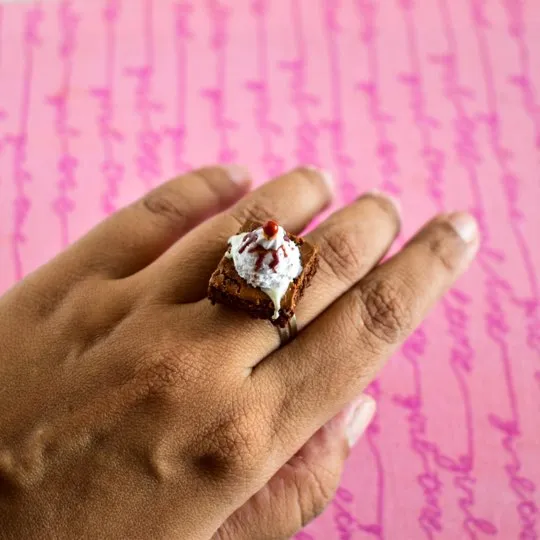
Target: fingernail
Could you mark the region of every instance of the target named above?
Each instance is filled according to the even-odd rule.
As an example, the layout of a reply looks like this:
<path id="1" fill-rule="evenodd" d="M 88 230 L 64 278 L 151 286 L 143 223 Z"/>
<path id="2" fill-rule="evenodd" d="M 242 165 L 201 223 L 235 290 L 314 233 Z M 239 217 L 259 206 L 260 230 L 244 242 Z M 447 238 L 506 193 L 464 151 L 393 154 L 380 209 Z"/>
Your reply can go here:
<path id="1" fill-rule="evenodd" d="M 328 171 L 317 167 L 312 165 L 306 165 L 305 168 L 319 175 L 320 176 L 331 193 L 334 194 L 335 192 L 335 182 L 332 174 Z"/>
<path id="2" fill-rule="evenodd" d="M 349 446 L 352 448 L 363 433 L 371 421 L 376 411 L 376 403 L 374 399 L 363 393 L 356 401 L 351 404 L 346 416 L 345 423 L 345 432 Z"/>
<path id="3" fill-rule="evenodd" d="M 466 244 L 473 244 L 478 238 L 478 227 L 476 221 L 470 214 L 463 212 L 448 215 L 448 221 L 453 228 Z"/>
<path id="4" fill-rule="evenodd" d="M 244 186 L 250 182 L 250 177 L 249 172 L 245 168 L 235 164 L 228 164 L 223 166 L 223 168 L 229 177 L 231 181 L 240 186 Z"/>
<path id="5" fill-rule="evenodd" d="M 394 196 L 388 193 L 379 190 L 374 188 L 365 193 L 375 196 L 382 197 L 388 200 L 394 207 L 399 217 L 401 217 L 402 213 L 402 209 L 400 201 Z"/>

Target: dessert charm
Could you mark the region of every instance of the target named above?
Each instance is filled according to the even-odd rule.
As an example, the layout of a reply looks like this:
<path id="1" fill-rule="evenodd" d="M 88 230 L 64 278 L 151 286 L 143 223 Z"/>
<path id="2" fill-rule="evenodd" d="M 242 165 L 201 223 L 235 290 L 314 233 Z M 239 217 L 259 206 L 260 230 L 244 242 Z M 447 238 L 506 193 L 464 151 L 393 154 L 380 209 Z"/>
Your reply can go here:
<path id="1" fill-rule="evenodd" d="M 284 327 L 293 315 L 298 301 L 315 273 L 318 261 L 317 248 L 299 237 L 289 234 L 273 220 L 263 223 L 247 222 L 236 235 L 230 237 L 228 241 L 229 247 L 210 280 L 208 295 L 211 302 L 225 304 L 247 311 L 252 317 L 270 319 L 273 324 Z"/>

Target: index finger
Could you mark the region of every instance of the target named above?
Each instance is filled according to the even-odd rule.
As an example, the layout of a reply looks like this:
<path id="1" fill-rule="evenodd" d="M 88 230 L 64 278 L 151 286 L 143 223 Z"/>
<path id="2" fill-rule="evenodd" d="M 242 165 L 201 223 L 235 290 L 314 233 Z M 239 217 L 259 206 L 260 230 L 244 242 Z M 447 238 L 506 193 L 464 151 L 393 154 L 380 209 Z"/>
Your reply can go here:
<path id="1" fill-rule="evenodd" d="M 290 344 L 276 352 L 256 367 L 251 375 L 261 394 L 271 387 L 270 410 L 276 411 L 274 431 L 279 434 L 279 439 L 294 448 L 362 391 L 374 377 L 385 361 L 422 320 L 430 308 L 468 266 L 478 247 L 477 223 L 467 214 L 459 213 L 448 216 L 440 216 L 428 224 L 396 255 L 370 273 L 312 323 Z"/>

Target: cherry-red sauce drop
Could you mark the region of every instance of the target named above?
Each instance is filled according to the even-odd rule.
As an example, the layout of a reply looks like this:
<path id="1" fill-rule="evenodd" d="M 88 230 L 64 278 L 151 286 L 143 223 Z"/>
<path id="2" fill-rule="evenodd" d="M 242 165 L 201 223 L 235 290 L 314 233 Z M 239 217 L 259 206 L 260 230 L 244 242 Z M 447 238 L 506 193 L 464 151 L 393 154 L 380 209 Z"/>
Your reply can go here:
<path id="1" fill-rule="evenodd" d="M 267 238 L 271 238 L 276 235 L 279 229 L 278 225 L 275 221 L 271 220 L 270 220 L 265 223 L 263 227 L 263 231 L 265 235 Z"/>

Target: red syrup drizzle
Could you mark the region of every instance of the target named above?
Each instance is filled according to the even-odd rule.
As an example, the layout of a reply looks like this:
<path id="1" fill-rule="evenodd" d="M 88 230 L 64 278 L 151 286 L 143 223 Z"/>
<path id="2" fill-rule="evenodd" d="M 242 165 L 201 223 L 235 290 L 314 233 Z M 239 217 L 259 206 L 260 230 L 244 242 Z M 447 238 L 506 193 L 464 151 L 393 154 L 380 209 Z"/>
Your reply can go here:
<path id="1" fill-rule="evenodd" d="M 288 253 L 285 249 L 285 246 L 281 246 L 276 249 L 265 249 L 258 246 L 255 246 L 248 251 L 250 252 L 258 252 L 258 256 L 255 265 L 255 270 L 260 271 L 266 257 L 269 253 L 272 257 L 272 260 L 269 266 L 272 270 L 275 270 L 280 261 L 280 258 L 278 254 L 280 250 L 283 252 L 284 257 L 288 257 Z"/>
<path id="2" fill-rule="evenodd" d="M 253 232 L 249 232 L 243 239 L 241 247 L 239 249 L 239 253 L 242 254 L 248 246 L 257 241 L 257 235 Z M 254 249 L 252 248 L 253 249 L 249 251 L 251 251 Z"/>
<path id="3" fill-rule="evenodd" d="M 284 245 L 281 246 L 276 249 L 266 249 L 256 244 L 257 236 L 254 231 L 249 233 L 245 236 L 239 249 L 240 254 L 244 252 L 251 244 L 252 246 L 247 252 L 257 252 L 258 254 L 257 260 L 255 264 L 255 270 L 258 271 L 261 269 L 267 254 L 271 254 L 272 258 L 272 261 L 269 266 L 271 269 L 275 270 L 280 261 L 278 251 L 282 250 L 284 257 L 289 257 Z M 279 229 L 278 225 L 275 221 L 269 220 L 263 227 L 263 231 L 266 237 L 269 239 L 276 235 Z M 284 240 L 288 241 L 289 237 L 285 235 Z"/>
<path id="4" fill-rule="evenodd" d="M 283 245 L 279 247 L 280 248 L 270 250 L 272 254 L 273 259 L 269 267 L 275 270 L 280 261 L 278 254 L 278 250 L 282 250 L 284 257 L 288 257 L 288 254 L 286 250 L 284 245 Z"/>

